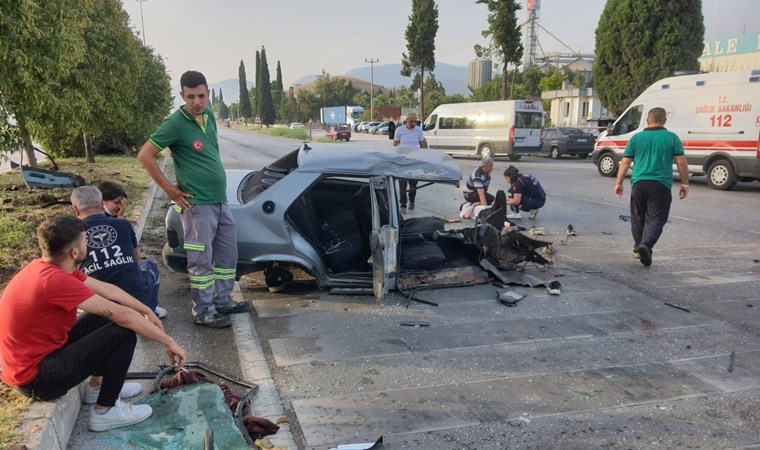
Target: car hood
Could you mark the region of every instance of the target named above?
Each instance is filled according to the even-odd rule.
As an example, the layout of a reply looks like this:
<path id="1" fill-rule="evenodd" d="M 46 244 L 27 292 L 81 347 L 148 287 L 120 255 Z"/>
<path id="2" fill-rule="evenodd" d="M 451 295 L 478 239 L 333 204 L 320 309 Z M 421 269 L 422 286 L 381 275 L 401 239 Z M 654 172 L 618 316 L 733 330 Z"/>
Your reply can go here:
<path id="1" fill-rule="evenodd" d="M 461 170 L 454 160 L 448 155 L 439 151 L 427 149 L 406 149 L 392 148 L 380 150 L 364 148 L 356 146 L 341 145 L 334 147 L 318 147 L 310 148 L 306 145 L 299 151 L 298 160 L 298 171 L 312 173 L 325 173 L 337 175 L 372 176 L 392 176 L 396 178 L 443 183 L 457 184 L 462 178 Z"/>

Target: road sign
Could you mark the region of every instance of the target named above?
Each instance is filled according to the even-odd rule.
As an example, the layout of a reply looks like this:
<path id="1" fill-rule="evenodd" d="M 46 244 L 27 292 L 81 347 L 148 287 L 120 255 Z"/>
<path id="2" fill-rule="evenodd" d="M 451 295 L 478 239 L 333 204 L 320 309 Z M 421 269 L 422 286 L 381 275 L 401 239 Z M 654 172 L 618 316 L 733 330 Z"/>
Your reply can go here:
<path id="1" fill-rule="evenodd" d="M 314 122 L 312 118 L 309 119 L 307 124 L 310 126 L 313 126 L 314 124 Z"/>

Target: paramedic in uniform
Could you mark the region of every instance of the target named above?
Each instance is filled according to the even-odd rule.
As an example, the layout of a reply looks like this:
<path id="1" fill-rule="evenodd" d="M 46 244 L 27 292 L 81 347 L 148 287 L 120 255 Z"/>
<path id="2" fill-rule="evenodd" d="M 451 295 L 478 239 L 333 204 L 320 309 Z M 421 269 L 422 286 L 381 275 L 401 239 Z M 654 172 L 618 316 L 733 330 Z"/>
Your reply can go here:
<path id="1" fill-rule="evenodd" d="M 393 145 L 399 147 L 411 149 L 428 148 L 427 140 L 425 140 L 422 128 L 417 123 L 416 114 L 412 113 L 407 116 L 405 124 L 403 126 L 396 128 L 394 136 Z M 408 199 L 409 210 L 414 210 L 416 196 L 417 180 L 411 180 L 399 179 L 399 188 L 401 213 L 405 213 L 407 208 L 407 184 L 408 186 Z"/>
<path id="2" fill-rule="evenodd" d="M 188 71 L 181 76 L 181 95 L 185 103 L 166 119 L 141 148 L 138 158 L 152 178 L 175 203 L 175 207 L 179 210 L 184 233 L 184 246 L 187 256 L 187 265 L 195 324 L 215 328 L 229 327 L 230 323 L 228 315 L 250 311 L 250 305 L 244 302 L 232 302 L 230 296 L 234 285 L 238 255 L 235 223 L 227 202 L 226 189 L 226 174 L 220 158 L 216 124 L 214 114 L 208 107 L 209 91 L 205 77 L 200 72 Z M 164 148 L 170 148 L 175 166 L 177 185 L 170 183 L 157 164 L 155 158 Z"/>

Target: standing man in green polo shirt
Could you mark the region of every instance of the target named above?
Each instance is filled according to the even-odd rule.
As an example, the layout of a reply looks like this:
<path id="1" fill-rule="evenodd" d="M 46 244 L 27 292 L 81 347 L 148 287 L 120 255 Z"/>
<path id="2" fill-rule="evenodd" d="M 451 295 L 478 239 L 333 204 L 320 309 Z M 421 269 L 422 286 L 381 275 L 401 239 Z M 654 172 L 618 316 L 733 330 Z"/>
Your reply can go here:
<path id="1" fill-rule="evenodd" d="M 181 95 L 185 104 L 168 117 L 141 148 L 138 158 L 154 181 L 163 189 L 181 211 L 180 216 L 184 231 L 184 248 L 187 253 L 187 268 L 189 276 L 195 324 L 215 328 L 229 327 L 230 321 L 228 315 L 250 311 L 250 304 L 231 302 L 230 295 L 234 284 L 238 253 L 237 249 L 235 224 L 226 198 L 226 175 L 220 157 L 216 124 L 213 112 L 207 107 L 209 91 L 205 77 L 200 72 L 188 71 L 181 76 Z M 172 184 L 162 172 L 155 159 L 158 153 L 168 147 L 174 160 L 177 185 Z"/>
<path id="2" fill-rule="evenodd" d="M 614 193 L 620 199 L 623 194 L 623 180 L 633 162 L 634 164 L 631 181 L 632 187 L 630 204 L 632 233 L 634 240 L 634 256 L 639 258 L 643 265 L 648 266 L 652 265 L 652 250 L 662 233 L 668 219 L 672 198 L 671 190 L 673 182 L 673 162 L 677 165 L 681 183 L 679 199 L 687 198 L 689 186 L 688 165 L 682 144 L 677 135 L 665 129 L 666 112 L 663 108 L 657 107 L 650 110 L 647 117 L 647 128 L 631 137 L 626 147 L 618 172 Z"/>

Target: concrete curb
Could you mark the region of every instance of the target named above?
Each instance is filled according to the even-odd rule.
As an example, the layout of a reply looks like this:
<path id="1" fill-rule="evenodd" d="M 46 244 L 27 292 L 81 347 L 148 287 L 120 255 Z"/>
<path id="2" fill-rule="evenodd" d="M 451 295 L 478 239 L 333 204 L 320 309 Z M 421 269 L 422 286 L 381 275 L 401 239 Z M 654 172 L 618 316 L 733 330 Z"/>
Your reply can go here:
<path id="1" fill-rule="evenodd" d="M 249 314 L 237 314 L 231 316 L 234 339 L 238 352 L 242 374 L 244 379 L 259 386 L 259 391 L 254 397 L 252 403 L 252 411 L 254 415 L 266 418 L 276 423 L 278 419 L 285 416 L 285 410 L 270 371 L 259 339 Z M 267 437 L 275 447 L 291 449 L 297 449 L 289 424 L 284 422 L 276 434 Z M 241 289 L 237 281 L 232 294 L 233 301 L 244 301 Z"/>
<path id="2" fill-rule="evenodd" d="M 47 402 L 33 401 L 29 409 L 25 412 L 18 430 L 20 435 L 24 436 L 24 440 L 20 442 L 21 448 L 47 450 L 65 450 L 81 408 L 82 394 L 84 383 L 73 389 L 64 396 L 54 401 Z M 139 214 L 135 227 L 138 243 L 141 237 L 156 195 L 158 186 L 152 181 L 141 207 L 133 210 L 132 217 Z M 169 158 L 167 154 L 160 166 L 163 172 Z"/>

